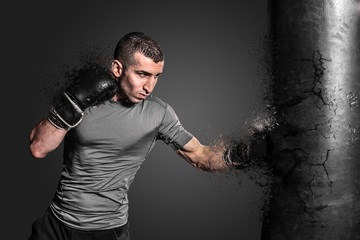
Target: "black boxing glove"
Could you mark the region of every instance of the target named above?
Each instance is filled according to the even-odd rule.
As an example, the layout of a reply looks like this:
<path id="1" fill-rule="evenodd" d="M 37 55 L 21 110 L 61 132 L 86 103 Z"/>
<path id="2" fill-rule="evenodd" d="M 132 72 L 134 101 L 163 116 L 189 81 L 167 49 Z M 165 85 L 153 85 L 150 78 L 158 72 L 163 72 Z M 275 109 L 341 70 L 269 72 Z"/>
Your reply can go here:
<path id="1" fill-rule="evenodd" d="M 268 138 L 268 132 L 264 131 L 265 132 L 256 132 L 251 135 L 248 139 L 241 141 L 232 141 L 225 149 L 223 155 L 223 159 L 226 164 L 231 168 L 236 169 L 243 169 L 252 166 L 261 166 L 265 164 L 264 160 L 265 160 L 268 154 L 269 147 Z"/>
<path id="2" fill-rule="evenodd" d="M 89 107 L 97 105 L 112 98 L 117 91 L 118 85 L 114 78 L 108 73 L 104 71 L 88 70 L 76 79 L 64 92 L 57 96 L 55 98 L 49 113 L 48 119 L 56 128 L 67 130 L 76 126 L 80 123 L 83 118 L 85 109 Z"/>
<path id="3" fill-rule="evenodd" d="M 223 155 L 223 159 L 227 166 L 231 168 L 241 169 L 247 167 L 249 163 L 249 144 L 247 144 L 239 142 L 233 142 L 230 144 L 231 145 L 226 147 L 224 152 Z"/>

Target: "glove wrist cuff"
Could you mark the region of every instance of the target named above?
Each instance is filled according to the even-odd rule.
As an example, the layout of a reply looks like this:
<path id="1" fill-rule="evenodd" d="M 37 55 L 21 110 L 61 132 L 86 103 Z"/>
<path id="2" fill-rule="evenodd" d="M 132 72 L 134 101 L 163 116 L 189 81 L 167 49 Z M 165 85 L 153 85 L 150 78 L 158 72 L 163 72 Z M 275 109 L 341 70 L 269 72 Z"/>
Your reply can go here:
<path id="1" fill-rule="evenodd" d="M 64 109 L 64 106 L 58 106 L 60 105 L 52 106 L 50 109 L 48 117 L 49 122 L 57 128 L 60 129 L 67 130 L 75 127 L 82 121 L 84 114 L 83 112 L 77 104 L 73 101 L 66 92 L 63 95 L 68 102 L 68 104 L 66 104 L 66 109 Z M 71 112 L 71 118 L 65 116 L 70 112 Z"/>

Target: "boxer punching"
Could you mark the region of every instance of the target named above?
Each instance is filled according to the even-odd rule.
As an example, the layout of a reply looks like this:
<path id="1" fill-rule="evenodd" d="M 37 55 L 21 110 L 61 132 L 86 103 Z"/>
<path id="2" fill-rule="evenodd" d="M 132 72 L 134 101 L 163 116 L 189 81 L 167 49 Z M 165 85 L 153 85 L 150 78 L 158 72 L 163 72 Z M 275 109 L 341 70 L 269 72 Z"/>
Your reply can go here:
<path id="1" fill-rule="evenodd" d="M 156 41 L 143 33 L 133 32 L 124 36 L 117 44 L 109 72 L 101 72 L 90 69 L 84 72 L 62 93 L 56 97 L 50 109 L 48 118 L 41 121 L 32 130 L 30 136 L 30 151 L 35 158 L 42 158 L 55 149 L 64 141 L 63 168 L 56 193 L 45 214 L 34 222 L 30 240 L 96 239 L 130 239 L 128 220 L 128 200 L 127 193 L 140 166 L 153 148 L 156 141 L 161 140 L 171 147 L 183 158 L 195 167 L 207 171 L 217 171 L 232 168 L 245 167 L 249 159 L 248 145 L 240 143 L 227 147 L 215 148 L 203 145 L 183 127 L 171 106 L 153 95 L 151 95 L 164 68 L 164 55 Z"/>

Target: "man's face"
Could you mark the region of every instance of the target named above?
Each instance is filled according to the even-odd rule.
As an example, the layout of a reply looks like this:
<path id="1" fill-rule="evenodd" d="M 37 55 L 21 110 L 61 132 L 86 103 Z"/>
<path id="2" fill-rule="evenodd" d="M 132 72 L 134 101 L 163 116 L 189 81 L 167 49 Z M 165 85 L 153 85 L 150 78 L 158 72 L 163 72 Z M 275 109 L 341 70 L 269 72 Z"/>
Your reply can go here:
<path id="1" fill-rule="evenodd" d="M 135 64 L 131 65 L 124 71 L 122 73 L 120 77 L 120 83 L 121 93 L 117 100 L 123 101 L 121 100 L 129 101 L 133 103 L 138 103 L 144 100 L 154 89 L 157 82 L 159 75 L 163 72 L 164 61 L 156 63 L 150 58 L 146 57 L 142 54 L 138 52 L 134 54 Z"/>

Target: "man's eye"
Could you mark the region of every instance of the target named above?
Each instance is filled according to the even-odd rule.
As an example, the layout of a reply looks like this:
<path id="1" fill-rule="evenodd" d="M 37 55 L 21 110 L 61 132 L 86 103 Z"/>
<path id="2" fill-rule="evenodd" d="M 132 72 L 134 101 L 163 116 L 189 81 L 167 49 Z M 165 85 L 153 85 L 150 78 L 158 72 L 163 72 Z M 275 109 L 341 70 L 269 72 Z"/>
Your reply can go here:
<path id="1" fill-rule="evenodd" d="M 139 73 L 137 74 L 141 77 L 145 77 L 145 74 L 143 73 Z"/>

